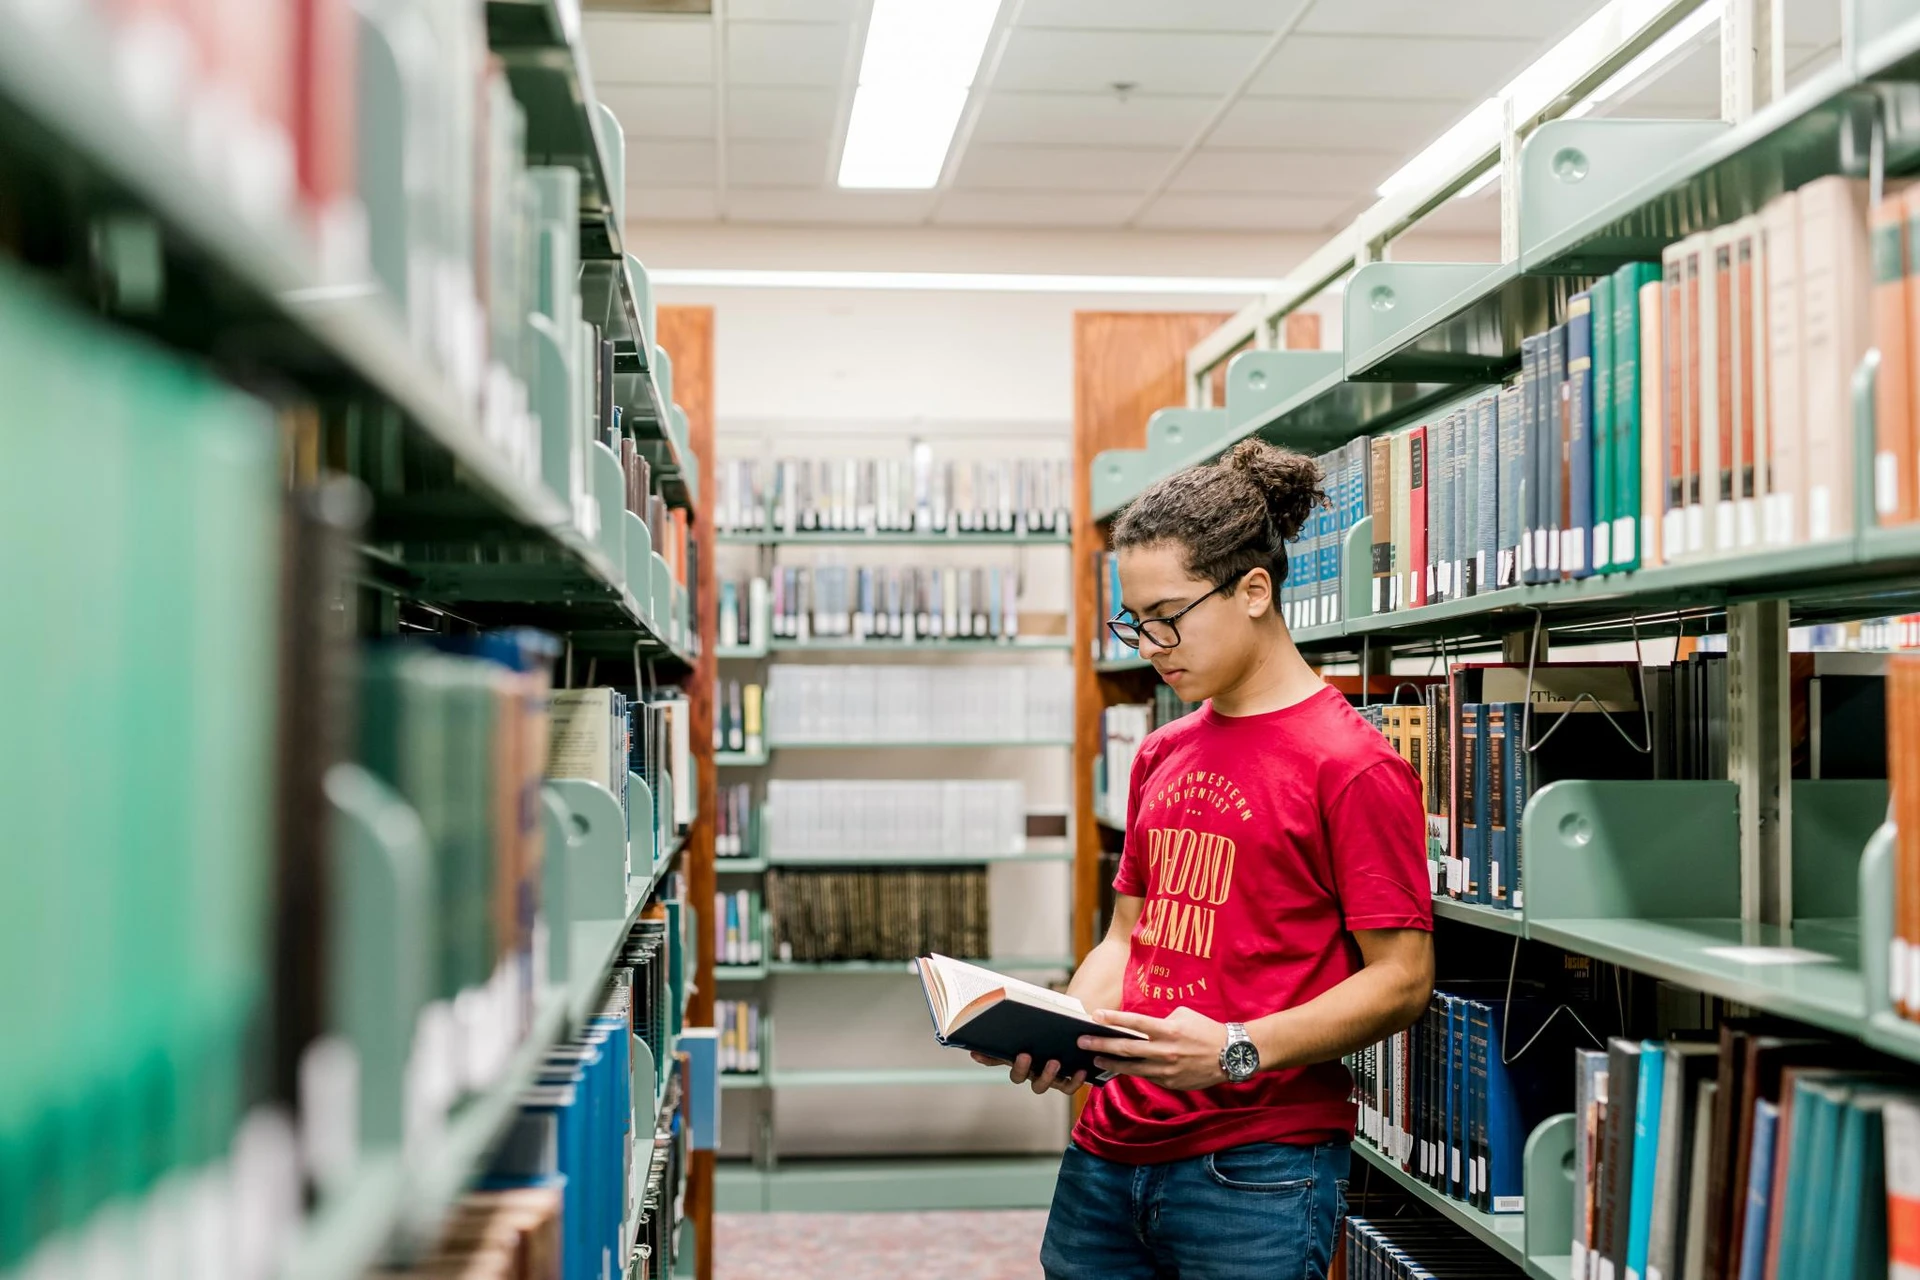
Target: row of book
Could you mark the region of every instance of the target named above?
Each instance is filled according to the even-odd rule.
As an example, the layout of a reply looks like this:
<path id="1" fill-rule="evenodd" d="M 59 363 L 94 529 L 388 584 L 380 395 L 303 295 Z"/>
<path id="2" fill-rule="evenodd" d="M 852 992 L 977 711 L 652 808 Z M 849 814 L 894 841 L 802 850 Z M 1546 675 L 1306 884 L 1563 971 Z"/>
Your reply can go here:
<path id="1" fill-rule="evenodd" d="M 716 502 L 716 529 L 722 532 L 771 531 L 786 534 L 822 531 L 945 534 L 990 533 L 1065 533 L 1070 505 L 1070 465 L 1064 460 L 1029 458 L 976 461 L 935 460 L 930 444 L 916 443 L 905 458 L 861 457 L 724 461 L 719 468 Z"/>
<path id="2" fill-rule="evenodd" d="M 715 853 L 718 859 L 747 859 L 757 857 L 761 849 L 759 816 L 753 799 L 753 789 L 750 783 L 721 784 L 717 790 Z"/>
<path id="3" fill-rule="evenodd" d="M 610 403 L 611 382 L 607 384 L 608 403 L 605 407 L 609 417 L 602 431 L 602 439 L 620 462 L 625 479 L 625 508 L 646 523 L 652 550 L 662 556 L 674 581 L 691 590 L 697 588 L 696 547 L 691 535 L 691 513 L 685 508 L 669 506 L 665 498 L 656 490 L 653 470 L 639 443 L 623 429 L 621 408 Z M 612 343 L 603 344 L 611 370 Z M 637 576 L 639 569 L 629 565 L 629 577 Z"/>
<path id="4" fill-rule="evenodd" d="M 755 965 L 767 960 L 763 925 L 764 915 L 761 895 L 758 890 L 741 889 L 730 891 L 717 891 L 714 896 L 714 926 L 716 963 L 726 965 Z"/>
<path id="5" fill-rule="evenodd" d="M 1102 802 L 1109 817 L 1130 822 L 1130 781 L 1134 761 L 1143 742 L 1150 733 L 1197 708 L 1199 704 L 1186 702 L 1169 686 L 1158 684 L 1154 687 L 1153 702 L 1112 704 L 1102 708 L 1101 721 L 1102 750 L 1095 763 L 1095 794 Z"/>
<path id="6" fill-rule="evenodd" d="M 1026 800 L 1024 783 L 1017 780 L 773 780 L 766 783 L 765 835 L 767 855 L 776 858 L 882 859 L 906 855 L 963 858 L 1015 854 L 1025 848 Z"/>
<path id="7" fill-rule="evenodd" d="M 1873 470 L 1872 512 L 1883 521 L 1912 520 L 1919 511 L 1908 313 L 1910 253 L 1902 197 L 1892 197 L 1873 217 L 1885 245 L 1880 276 L 1870 275 L 1865 183 L 1831 176 L 1781 196 L 1755 216 L 1670 246 L 1660 264 L 1632 263 L 1570 297 L 1562 323 L 1522 341 L 1522 369 L 1512 385 L 1457 405 L 1428 421 L 1321 457 L 1329 497 L 1293 546 L 1290 575 L 1309 602 L 1287 610 L 1294 626 L 1338 621 L 1341 539 L 1360 515 L 1371 515 L 1371 606 L 1379 613 L 1507 588 L 1850 535 L 1855 524 L 1852 376 L 1871 344 L 1900 357 L 1884 361 Z"/>
<path id="8" fill-rule="evenodd" d="M 1009 566 L 949 567 L 853 566 L 818 564 L 811 567 L 788 566 L 775 569 L 769 591 L 762 579 L 754 579 L 744 593 L 751 602 L 757 591 L 766 591 L 770 616 L 768 630 L 775 639 L 802 641 L 848 640 L 863 641 L 975 639 L 1012 640 L 1020 636 L 1019 571 Z M 753 623 L 747 623 L 744 634 L 753 635 Z M 730 634 L 743 634 L 738 622 Z"/>
<path id="9" fill-rule="evenodd" d="M 728 1074 L 758 1074 L 763 1068 L 762 1015 L 759 1001 L 723 999 L 715 1002 L 714 1024 L 718 1031 L 719 1070 Z"/>
<path id="10" fill-rule="evenodd" d="M 1072 684 L 1062 668 L 1030 666 L 957 667 L 890 665 L 775 665 L 768 674 L 767 731 L 770 746 L 817 743 L 1059 743 L 1071 737 Z"/>
<path id="11" fill-rule="evenodd" d="M 769 871 L 766 882 L 766 899 L 770 914 L 774 958 L 782 962 L 818 963 L 844 961 L 906 962 L 929 952 L 974 959 L 989 954 L 988 878 L 983 868 L 927 870 Z"/>
<path id="12" fill-rule="evenodd" d="M 735 679 L 719 682 L 714 719 L 714 750 L 719 751 L 759 754 L 766 746 L 763 724 L 763 686 Z"/>
<path id="13" fill-rule="evenodd" d="M 1620 1274 L 1715 1278 L 1777 1277 L 1783 1280 L 1852 1280 L 1901 1274 L 1911 1263 L 1905 1224 L 1920 1208 L 1920 1095 L 1911 1076 L 1889 1073 L 1865 1060 L 1859 1048 L 1744 1021 L 1728 1021 L 1713 1039 L 1610 1039 L 1604 1049 L 1581 1049 L 1576 1054 L 1573 1274 L 1581 1280 Z"/>
<path id="14" fill-rule="evenodd" d="M 770 601 L 767 578 L 757 576 L 747 579 L 729 579 L 718 584 L 716 643 L 724 655 L 728 648 L 765 649 L 769 641 Z"/>
<path id="15" fill-rule="evenodd" d="M 1346 1280 L 1516 1280 L 1524 1273 L 1483 1244 L 1444 1222 L 1403 1217 L 1384 1220 L 1350 1217 L 1345 1220 L 1339 1250 Z"/>

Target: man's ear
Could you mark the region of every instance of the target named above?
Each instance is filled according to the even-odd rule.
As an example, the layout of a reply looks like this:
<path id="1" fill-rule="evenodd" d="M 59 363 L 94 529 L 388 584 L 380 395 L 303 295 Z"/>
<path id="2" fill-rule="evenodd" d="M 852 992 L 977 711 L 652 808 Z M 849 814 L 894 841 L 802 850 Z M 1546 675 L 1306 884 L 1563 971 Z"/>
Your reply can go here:
<path id="1" fill-rule="evenodd" d="M 1254 568 L 1242 579 L 1236 591 L 1236 596 L 1244 601 L 1248 616 L 1256 621 L 1273 612 L 1274 589 L 1270 573 L 1266 568 Z"/>

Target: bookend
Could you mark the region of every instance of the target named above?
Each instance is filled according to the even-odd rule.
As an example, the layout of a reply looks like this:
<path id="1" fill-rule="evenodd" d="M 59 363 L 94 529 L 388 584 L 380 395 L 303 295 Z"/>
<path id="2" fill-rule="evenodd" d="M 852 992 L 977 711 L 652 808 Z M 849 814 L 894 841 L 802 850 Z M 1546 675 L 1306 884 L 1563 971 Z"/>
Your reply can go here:
<path id="1" fill-rule="evenodd" d="M 667 563 L 658 551 L 652 551 L 651 556 L 651 572 L 649 576 L 650 616 L 654 621 L 656 635 L 664 635 L 671 617 L 673 580 Z"/>
<path id="2" fill-rule="evenodd" d="M 425 833 L 413 809 L 369 771 L 344 762 L 330 767 L 323 786 L 333 811 L 332 854 L 340 901 L 332 917 L 331 986 L 337 1001 L 330 1020 L 354 1047 L 359 1063 L 360 1137 L 362 1151 L 398 1146 L 403 1136 L 407 1071 L 417 1020 L 428 994 L 429 880 L 430 857 Z"/>
<path id="3" fill-rule="evenodd" d="M 653 358 L 652 369 L 660 406 L 670 406 L 674 403 L 673 390 L 673 368 L 671 358 L 663 347 L 657 345 L 653 346 Z M 670 430 L 668 423 L 664 421 L 660 424 L 663 436 Z"/>
<path id="4" fill-rule="evenodd" d="M 652 556 L 650 531 L 644 520 L 634 512 L 629 510 L 622 513 L 626 546 L 627 584 L 629 592 L 636 604 L 638 614 L 650 629 L 659 633 L 652 612 Z"/>
<path id="5" fill-rule="evenodd" d="M 627 864 L 626 819 L 617 798 L 597 783 L 580 779 L 557 779 L 546 782 L 543 789 L 553 794 L 566 808 L 569 838 L 564 855 L 569 864 L 566 875 L 566 917 L 570 923 L 623 920 L 627 913 Z"/>
<path id="6" fill-rule="evenodd" d="M 626 831 L 631 864 L 629 874 L 650 880 L 663 847 L 654 830 L 655 818 L 654 796 L 647 783 L 640 775 L 629 772 L 627 781 L 628 799 L 626 818 Z"/>
<path id="7" fill-rule="evenodd" d="M 1340 352 L 1251 350 L 1236 354 L 1227 366 L 1226 381 L 1227 438 L 1236 440 L 1260 430 L 1290 404 L 1328 380 L 1339 378 L 1343 372 L 1343 358 Z"/>
<path id="8" fill-rule="evenodd" d="M 1574 1115 L 1564 1112 L 1542 1121 L 1528 1137 L 1523 1154 L 1523 1185 L 1525 1200 L 1523 1251 L 1528 1260 L 1570 1255 L 1571 1250 L 1573 1198 L 1573 1145 L 1576 1131 Z"/>
<path id="9" fill-rule="evenodd" d="M 1623 195 L 1659 186 L 1663 174 L 1733 127 L 1725 121 L 1564 119 L 1542 123 L 1521 146 L 1519 189 L 1520 262 L 1523 270 L 1574 274 L 1610 271 L 1628 260 L 1657 261 L 1672 235 L 1666 222 L 1649 218 L 1633 220 L 1642 234 L 1595 238 L 1574 252 L 1566 252 L 1562 239 Z"/>
<path id="10" fill-rule="evenodd" d="M 590 445 L 591 488 L 599 510 L 597 543 L 612 567 L 612 579 L 616 586 L 630 587 L 627 553 L 628 538 L 620 516 L 626 509 L 626 476 L 619 459 L 603 441 L 593 440 Z"/>
<path id="11" fill-rule="evenodd" d="M 1877 349 L 1868 349 L 1852 380 L 1854 484 L 1854 534 L 1857 539 L 1864 539 L 1866 532 L 1877 526 L 1877 508 L 1874 466 L 1877 451 L 1875 405 L 1881 356 Z"/>
<path id="12" fill-rule="evenodd" d="M 665 1072 L 661 1070 L 645 1040 L 637 1035 L 631 1035 L 631 1096 L 636 1110 L 634 1129 L 637 1146 L 644 1135 L 650 1148 L 651 1133 L 642 1134 L 642 1125 L 650 1123 L 660 1112 L 665 1088 Z M 644 1113 L 638 1113 L 645 1099 L 651 1099 L 651 1107 Z"/>
<path id="13" fill-rule="evenodd" d="M 641 332 L 635 335 L 635 348 L 643 367 L 647 362 L 647 357 L 654 347 L 656 331 L 656 306 L 650 276 L 641 261 L 631 252 L 624 254 L 624 266 L 627 276 L 629 290 L 634 301 L 636 313 Z"/>
<path id="14" fill-rule="evenodd" d="M 527 319 L 536 351 L 536 375 L 529 394 L 541 425 L 541 474 L 547 488 L 564 504 L 572 490 L 572 452 L 575 438 L 569 411 L 572 382 L 560 329 L 549 317 L 532 312 Z"/>
<path id="15" fill-rule="evenodd" d="M 626 143 L 624 130 L 617 117 L 604 101 L 596 101 L 591 125 L 598 135 L 598 144 L 606 176 L 606 189 L 603 194 L 611 211 L 611 221 L 616 226 L 625 227 L 626 197 L 625 169 L 626 165 Z"/>
<path id="16" fill-rule="evenodd" d="M 362 99 L 358 110 L 355 145 L 360 197 L 366 209 L 365 225 L 369 233 L 368 264 L 401 315 L 408 311 L 407 168 L 405 121 L 407 117 L 405 85 L 397 56 L 381 23 L 360 9 L 357 20 L 356 75 Z"/>
<path id="17" fill-rule="evenodd" d="M 1360 266 L 1348 280 L 1343 302 L 1343 351 L 1346 380 L 1395 381 L 1410 375 L 1456 381 L 1497 380 L 1511 362 L 1502 329 L 1513 327 L 1515 335 L 1532 331 L 1522 326 L 1472 326 L 1473 342 L 1456 346 L 1452 329 L 1435 330 L 1436 323 L 1458 313 L 1515 272 L 1511 265 L 1377 262 Z M 1406 349 L 1413 368 L 1381 369 L 1379 365 Z M 1437 334 L 1440 341 L 1430 348 L 1426 343 Z"/>
<path id="18" fill-rule="evenodd" d="M 1526 906 L 1530 932 L 1555 919 L 1634 919 L 1739 918 L 1741 907 L 1737 784 L 1730 781 L 1561 780 L 1543 787 L 1530 798 L 1523 815 Z"/>
<path id="19" fill-rule="evenodd" d="M 569 881 L 574 862 L 571 846 L 573 839 L 571 816 L 564 802 L 549 787 L 542 787 L 539 795 L 543 833 L 542 895 L 548 932 L 548 974 L 550 982 L 558 986 L 567 986 L 571 975 L 571 918 L 566 909 L 570 902 Z"/>
<path id="20" fill-rule="evenodd" d="M 1373 614 L 1372 575 L 1372 519 L 1369 515 L 1361 518 L 1346 532 L 1342 549 L 1339 609 L 1341 620 L 1366 618 Z"/>
<path id="21" fill-rule="evenodd" d="M 1090 470 L 1090 498 L 1094 520 L 1104 519 L 1114 514 L 1148 485 L 1153 477 L 1150 457 L 1146 449 L 1115 449 L 1098 452 Z"/>
<path id="22" fill-rule="evenodd" d="M 1896 827 L 1890 819 L 1878 827 L 1861 856 L 1858 875 L 1858 891 L 1863 908 L 1860 917 L 1861 962 L 1865 989 L 1867 1020 L 1864 1038 L 1871 1047 L 1911 1060 L 1920 1059 L 1920 1026 L 1898 1015 L 1893 1007 L 1890 976 L 1890 953 L 1894 928 L 1894 890 Z"/>

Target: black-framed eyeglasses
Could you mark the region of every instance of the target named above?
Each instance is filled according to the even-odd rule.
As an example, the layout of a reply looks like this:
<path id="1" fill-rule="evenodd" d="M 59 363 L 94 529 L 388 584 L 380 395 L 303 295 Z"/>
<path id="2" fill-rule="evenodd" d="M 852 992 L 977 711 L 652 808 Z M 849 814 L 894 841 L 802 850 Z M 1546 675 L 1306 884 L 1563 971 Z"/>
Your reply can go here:
<path id="1" fill-rule="evenodd" d="M 1215 595 L 1231 593 L 1238 583 L 1237 578 L 1219 585 L 1169 616 L 1128 621 L 1121 615 L 1108 620 L 1106 624 L 1113 636 L 1128 648 L 1138 650 L 1143 637 L 1162 650 L 1176 648 L 1181 642 L 1177 626 L 1178 620 Z"/>

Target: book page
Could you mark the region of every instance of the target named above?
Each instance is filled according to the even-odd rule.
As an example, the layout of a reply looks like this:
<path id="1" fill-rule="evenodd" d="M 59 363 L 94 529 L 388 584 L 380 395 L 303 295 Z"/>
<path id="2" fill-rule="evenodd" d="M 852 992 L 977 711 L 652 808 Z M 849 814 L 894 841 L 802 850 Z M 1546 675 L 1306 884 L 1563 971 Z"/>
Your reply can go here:
<path id="1" fill-rule="evenodd" d="M 943 1035 L 952 1032 L 951 1019 L 954 1013 L 980 998 L 1003 990 L 1013 981 L 984 968 L 952 959 L 936 953 L 922 961 L 931 976 L 936 996 L 937 1011 L 941 1019 Z"/>

